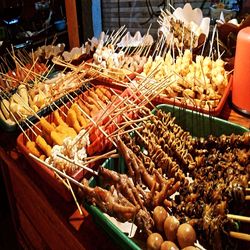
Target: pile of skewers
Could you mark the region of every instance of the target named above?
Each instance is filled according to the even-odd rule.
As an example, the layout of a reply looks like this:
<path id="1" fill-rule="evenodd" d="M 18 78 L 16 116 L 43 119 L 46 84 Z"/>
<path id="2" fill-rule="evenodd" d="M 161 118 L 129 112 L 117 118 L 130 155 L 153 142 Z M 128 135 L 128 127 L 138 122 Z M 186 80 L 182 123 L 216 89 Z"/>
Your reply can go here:
<path id="1" fill-rule="evenodd" d="M 36 78 L 47 72 L 49 70 L 45 63 L 38 62 L 37 58 L 36 60 L 35 60 L 29 56 L 28 52 L 24 50 L 15 52 L 16 51 L 10 52 L 8 49 L 8 56 L 4 57 L 1 57 L 2 62 L 0 65 L 1 72 L 0 73 L 1 78 L 0 79 L 0 83 L 1 89 L 3 89 L 7 92 L 11 92 L 9 91 L 13 90 L 19 86 L 19 84 L 24 83 L 31 81 L 31 82 Z M 10 57 L 11 61 L 14 61 L 11 64 L 7 58 L 8 57 Z M 11 66 L 14 62 L 15 67 Z"/>
<path id="2" fill-rule="evenodd" d="M 147 244 L 148 250 L 160 243 L 156 249 L 160 249 L 163 239 L 174 242 L 165 244 L 177 245 L 182 248 L 194 245 L 197 239 L 206 247 L 218 247 L 215 249 L 223 249 L 222 245 L 225 240 L 231 247 L 236 243 L 228 238 L 235 236 L 237 228 L 234 220 L 250 221 L 248 217 L 235 216 L 229 213 L 245 212 L 248 196 L 246 196 L 249 178 L 250 150 L 249 152 L 250 135 L 248 131 L 241 136 L 235 135 L 217 137 L 211 136 L 207 139 L 201 138 L 194 138 L 175 123 L 172 117 L 159 111 L 157 115 L 149 118 L 150 122 L 142 122 L 133 139 L 129 136 L 124 136 L 116 142 L 120 153 L 124 157 L 127 168 L 127 174 L 120 174 L 111 170 L 100 168 L 98 174 L 102 179 L 103 186 L 91 188 L 86 180 L 83 181 L 82 193 L 87 200 L 96 205 L 104 212 L 114 216 L 122 221 L 132 220 L 138 228 L 148 235 Z M 107 185 L 109 189 L 103 189 Z M 242 237 L 250 237 L 243 234 Z M 216 168 L 212 168 L 214 164 Z"/>
<path id="3" fill-rule="evenodd" d="M 217 107 L 229 83 L 229 76 L 230 72 L 225 71 L 224 66 L 225 64 L 223 60 L 219 59 L 215 61 L 208 57 L 197 55 L 195 61 L 193 61 L 193 53 L 189 50 L 185 50 L 183 54 L 173 58 L 169 50 L 164 56 L 156 56 L 154 59 L 150 56 L 143 67 L 143 71 L 137 79 L 139 85 L 140 79 L 147 77 L 152 79 L 151 84 L 153 83 L 157 84 L 159 80 L 168 77 L 174 82 L 170 85 L 168 85 L 160 95 L 161 98 L 165 98 L 170 101 L 184 103 L 188 105 L 201 108 L 205 110 L 211 110 Z"/>
<path id="4" fill-rule="evenodd" d="M 85 92 L 83 92 L 74 99 L 71 94 L 67 94 L 68 100 L 67 104 L 63 102 L 63 107 L 57 109 L 50 114 L 47 118 L 41 117 L 38 124 L 34 124 L 36 131 L 30 127 L 25 133 L 24 141 L 22 142 L 28 152 L 51 164 L 71 174 L 80 167 L 77 167 L 73 164 L 69 164 L 57 157 L 58 153 L 70 159 L 79 156 L 78 160 L 81 160 L 87 156 L 87 147 L 93 142 L 91 137 L 89 141 L 89 131 L 85 131 L 90 124 L 90 122 L 94 122 L 94 120 L 100 111 L 105 109 L 107 105 L 107 101 L 112 100 L 114 96 L 111 91 L 104 87 L 98 86 L 92 88 Z"/>
<path id="5" fill-rule="evenodd" d="M 113 80 L 119 81 L 127 78 L 125 77 L 141 70 L 143 66 L 147 59 L 147 56 L 151 48 L 152 44 L 149 47 L 147 41 L 132 49 L 132 52 L 130 47 L 119 47 L 118 41 L 120 41 L 126 29 L 123 25 L 116 33 L 111 36 L 105 41 L 101 39 L 93 55 L 93 59 L 87 63 L 87 66 L 91 68 L 89 71 L 92 75 L 96 73 L 105 78 L 110 78 Z"/>

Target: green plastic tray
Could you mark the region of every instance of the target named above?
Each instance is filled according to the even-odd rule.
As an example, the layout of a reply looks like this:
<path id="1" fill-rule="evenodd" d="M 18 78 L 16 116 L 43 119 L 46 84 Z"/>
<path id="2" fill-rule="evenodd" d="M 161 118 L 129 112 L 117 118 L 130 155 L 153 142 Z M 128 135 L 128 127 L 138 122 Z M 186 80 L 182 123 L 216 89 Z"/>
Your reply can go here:
<path id="1" fill-rule="evenodd" d="M 193 136 L 200 137 L 205 137 L 211 134 L 218 136 L 224 134 L 228 135 L 233 133 L 238 134 L 242 134 L 247 131 L 250 131 L 246 128 L 238 125 L 218 118 L 203 114 L 190 110 L 188 110 L 170 105 L 162 104 L 157 106 L 157 108 L 162 110 L 165 112 L 171 112 L 172 116 L 175 116 L 176 118 L 175 122 L 180 125 L 184 129 L 190 131 Z M 132 249 L 136 250 L 141 249 L 133 240 L 129 238 L 119 229 L 95 206 L 84 203 L 86 208 L 93 218 L 96 224 L 98 224 L 114 241 L 119 247 L 119 249 Z M 108 159 L 104 162 L 103 167 L 110 169 L 115 170 L 121 173 L 125 173 L 125 163 L 122 157 L 118 159 Z M 89 182 L 92 187 L 97 185 L 102 186 L 101 179 L 97 177 L 92 177 Z M 155 113 L 156 109 L 151 112 Z"/>

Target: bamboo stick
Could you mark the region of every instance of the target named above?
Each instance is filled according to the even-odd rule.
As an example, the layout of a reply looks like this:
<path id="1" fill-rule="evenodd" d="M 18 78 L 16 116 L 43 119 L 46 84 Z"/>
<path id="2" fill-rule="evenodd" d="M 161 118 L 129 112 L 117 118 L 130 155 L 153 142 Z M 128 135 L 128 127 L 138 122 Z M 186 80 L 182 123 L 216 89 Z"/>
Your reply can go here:
<path id="1" fill-rule="evenodd" d="M 95 175 L 98 175 L 98 172 L 93 170 L 93 169 L 90 168 L 84 165 L 82 165 L 78 163 L 73 160 L 68 158 L 63 155 L 59 154 L 57 154 L 57 156 L 77 166 L 81 168 L 90 172 Z"/>
<path id="2" fill-rule="evenodd" d="M 82 210 L 78 202 L 75 194 L 70 183 L 68 178 L 66 178 L 66 183 L 67 181 L 68 186 L 73 198 L 76 205 L 80 214 L 80 215 L 84 215 L 83 214 Z M 63 171 L 66 175 L 65 171 L 66 170 Z"/>
<path id="3" fill-rule="evenodd" d="M 231 219 L 236 220 L 243 222 L 250 223 L 250 217 L 242 216 L 241 215 L 227 214 L 227 217 Z"/>
<path id="4" fill-rule="evenodd" d="M 237 239 L 246 241 L 250 241 L 250 234 L 247 234 L 238 232 L 230 231 L 229 234 L 232 238 L 236 238 Z"/>

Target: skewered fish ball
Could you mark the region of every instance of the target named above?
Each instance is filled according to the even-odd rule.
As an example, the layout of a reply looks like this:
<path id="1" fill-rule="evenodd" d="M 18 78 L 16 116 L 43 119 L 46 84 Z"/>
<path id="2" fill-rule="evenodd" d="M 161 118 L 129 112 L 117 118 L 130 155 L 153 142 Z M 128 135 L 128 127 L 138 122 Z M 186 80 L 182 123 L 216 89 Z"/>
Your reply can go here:
<path id="1" fill-rule="evenodd" d="M 170 241 L 164 241 L 161 246 L 160 250 L 179 250 L 179 249 L 174 242 Z"/>
<path id="2" fill-rule="evenodd" d="M 152 235 L 151 233 L 147 239 L 147 250 L 160 250 L 161 246 L 162 242 L 163 244 L 163 239 L 161 235 L 158 233 L 152 233 Z"/>
<path id="3" fill-rule="evenodd" d="M 166 236 L 169 241 L 173 241 L 173 243 L 176 239 L 177 235 L 177 231 L 179 227 L 180 223 L 176 217 L 174 216 L 170 216 L 168 217 L 167 217 L 164 223 L 164 231 Z"/>
<path id="4" fill-rule="evenodd" d="M 187 223 L 184 223 L 180 225 L 177 231 L 177 239 L 179 244 L 181 248 L 184 248 L 189 246 L 193 246 L 196 240 L 196 233 L 194 229 L 191 225 Z"/>
<path id="5" fill-rule="evenodd" d="M 154 209 L 153 214 L 153 219 L 155 223 L 155 225 L 158 231 L 163 232 L 164 228 L 164 222 L 168 215 L 168 213 L 164 207 L 160 206 L 156 206 Z"/>

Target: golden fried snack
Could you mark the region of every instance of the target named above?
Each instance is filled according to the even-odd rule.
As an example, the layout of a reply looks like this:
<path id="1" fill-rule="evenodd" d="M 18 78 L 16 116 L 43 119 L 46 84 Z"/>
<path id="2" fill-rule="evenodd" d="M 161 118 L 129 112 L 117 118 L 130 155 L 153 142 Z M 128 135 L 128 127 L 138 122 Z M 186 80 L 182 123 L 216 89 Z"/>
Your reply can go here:
<path id="1" fill-rule="evenodd" d="M 77 119 L 77 115 L 75 111 L 76 110 L 70 109 L 68 111 L 66 120 L 68 125 L 71 127 L 73 127 L 78 134 L 82 128 L 81 127 Z"/>
<path id="2" fill-rule="evenodd" d="M 67 124 L 65 123 L 60 115 L 58 110 L 57 110 L 53 112 L 54 120 L 55 124 L 58 126 L 59 125 L 63 125 L 67 126 Z"/>
<path id="3" fill-rule="evenodd" d="M 103 87 L 100 87 L 101 92 L 109 99 L 110 99 L 112 95 L 109 90 Z"/>
<path id="4" fill-rule="evenodd" d="M 58 126 L 53 122 L 49 123 L 52 125 L 54 129 Z"/>
<path id="5" fill-rule="evenodd" d="M 20 96 L 24 101 L 27 105 L 29 105 L 28 92 L 26 86 L 22 84 L 21 83 L 18 87 L 17 91 Z"/>
<path id="6" fill-rule="evenodd" d="M 10 104 L 8 100 L 7 99 L 3 99 L 1 102 L 1 104 L 0 104 L 2 112 L 6 120 L 9 118 L 10 118 Z"/>
<path id="7" fill-rule="evenodd" d="M 92 110 L 90 112 L 90 116 L 93 117 L 99 112 L 98 106 L 97 108 L 94 104 L 90 104 L 87 102 L 85 102 L 85 104 L 88 108 L 88 109 Z"/>
<path id="8" fill-rule="evenodd" d="M 81 100 L 78 100 L 78 103 L 81 108 L 86 114 L 90 116 L 90 111 L 86 105 L 84 104 L 86 103 Z"/>
<path id="9" fill-rule="evenodd" d="M 98 109 L 102 109 L 105 105 L 104 106 L 100 106 L 102 105 L 96 100 L 89 95 L 86 97 L 86 101 L 90 104 L 91 104 L 95 105 Z"/>
<path id="10" fill-rule="evenodd" d="M 103 99 L 99 98 L 99 96 L 92 90 L 93 91 L 89 91 L 89 96 L 95 100 L 101 107 L 105 107 L 107 105 L 101 100 Z"/>
<path id="11" fill-rule="evenodd" d="M 66 135 L 61 133 L 57 131 L 52 131 L 50 135 L 52 140 L 53 141 L 55 145 L 59 145 L 59 146 L 63 145 L 63 140 L 67 137 Z"/>
<path id="12" fill-rule="evenodd" d="M 79 105 L 75 103 L 73 103 L 71 107 L 76 113 L 78 122 L 80 123 L 81 127 L 85 127 L 84 128 L 88 125 L 88 120 L 82 115 L 82 111 L 80 109 Z"/>
<path id="13" fill-rule="evenodd" d="M 40 157 L 41 155 L 41 153 L 37 147 L 35 142 L 33 141 L 27 141 L 26 146 L 26 147 L 30 153 L 31 153 L 37 157 Z"/>
<path id="14" fill-rule="evenodd" d="M 70 137 L 75 138 L 73 137 L 77 136 L 77 134 L 75 130 L 71 127 L 62 125 L 60 125 L 56 127 L 55 131 L 62 134 L 67 135 L 65 136 Z"/>
<path id="15" fill-rule="evenodd" d="M 45 156 L 47 155 L 42 154 L 39 158 L 44 161 L 45 161 L 47 157 Z"/>
<path id="16" fill-rule="evenodd" d="M 45 139 L 47 143 L 51 146 L 53 145 L 53 140 L 51 139 L 51 135 L 44 131 L 43 131 L 41 136 Z"/>
<path id="17" fill-rule="evenodd" d="M 101 101 L 102 99 L 102 102 L 108 104 L 110 100 L 109 99 L 106 95 L 105 97 L 105 94 L 99 89 L 101 88 L 97 88 L 96 87 L 95 92 L 98 96 Z"/>
<path id="18" fill-rule="evenodd" d="M 41 125 L 43 130 L 48 134 L 50 134 L 54 129 L 54 127 L 43 117 L 41 117 L 40 122 Z"/>
<path id="19" fill-rule="evenodd" d="M 39 135 L 36 138 L 36 143 L 40 149 L 44 152 L 44 153 L 48 158 L 51 154 L 51 149 L 52 149 L 50 145 L 48 145 L 44 138 Z"/>

